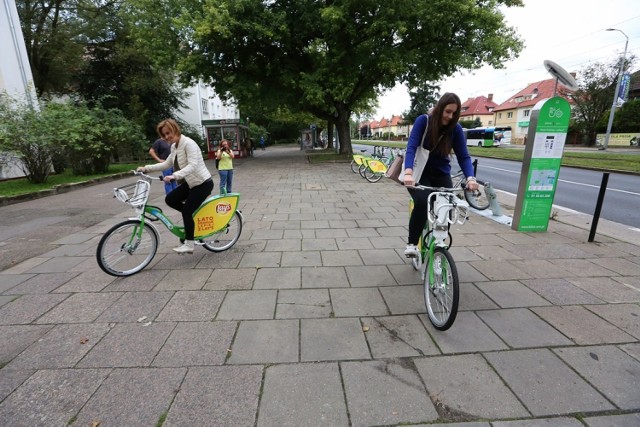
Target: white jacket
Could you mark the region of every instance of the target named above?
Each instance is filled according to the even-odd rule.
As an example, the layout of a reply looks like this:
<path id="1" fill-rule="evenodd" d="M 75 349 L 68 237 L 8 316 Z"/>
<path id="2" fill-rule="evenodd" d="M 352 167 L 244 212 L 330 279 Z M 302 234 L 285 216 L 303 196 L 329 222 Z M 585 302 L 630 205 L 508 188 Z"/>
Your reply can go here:
<path id="1" fill-rule="evenodd" d="M 176 156 L 180 170 L 173 173 L 177 180 L 185 179 L 190 189 L 201 184 L 212 177 L 204 162 L 201 150 L 195 141 L 183 135 L 181 135 L 178 143 L 171 144 L 171 153 L 164 162 L 145 166 L 146 171 L 162 171 L 173 167 Z"/>

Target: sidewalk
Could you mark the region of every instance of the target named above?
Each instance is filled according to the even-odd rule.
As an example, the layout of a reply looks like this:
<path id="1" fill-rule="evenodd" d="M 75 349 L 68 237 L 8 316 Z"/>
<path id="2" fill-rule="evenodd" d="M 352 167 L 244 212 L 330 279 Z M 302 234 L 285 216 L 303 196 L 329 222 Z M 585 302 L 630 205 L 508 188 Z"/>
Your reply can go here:
<path id="1" fill-rule="evenodd" d="M 430 425 L 501 426 L 640 426 L 640 232 L 600 220 L 595 243 L 588 243 L 589 219 L 560 211 L 546 233 L 519 233 L 486 217 L 473 214 L 468 224 L 452 228 L 454 256 L 461 282 L 460 312 L 453 327 L 444 333 L 434 330 L 425 315 L 420 277 L 402 255 L 407 233 L 408 193 L 387 179 L 372 185 L 351 172 L 348 164 L 308 165 L 305 154 L 293 148 L 270 147 L 253 158 L 235 161 L 234 190 L 240 192 L 245 222 L 240 241 L 230 251 L 215 254 L 198 247 L 191 257 L 171 253 L 176 240 L 162 228 L 162 245 L 151 266 L 128 279 L 106 276 L 97 265 L 94 251 L 103 232 L 132 213 L 109 195 L 111 187 L 132 181 L 128 178 L 0 208 L 0 328 L 0 426 L 332 426 Z M 163 206 L 163 185 L 156 185 L 152 194 L 153 203 Z M 498 194 L 506 214 L 515 202 Z"/>

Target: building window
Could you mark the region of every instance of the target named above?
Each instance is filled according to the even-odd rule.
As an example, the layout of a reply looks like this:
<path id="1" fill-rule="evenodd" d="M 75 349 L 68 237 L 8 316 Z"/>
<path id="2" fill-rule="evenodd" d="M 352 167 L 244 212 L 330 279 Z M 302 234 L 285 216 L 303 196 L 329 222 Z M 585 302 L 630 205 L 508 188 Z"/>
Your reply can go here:
<path id="1" fill-rule="evenodd" d="M 525 117 L 529 117 L 530 113 L 530 110 L 524 110 L 523 115 Z"/>
<path id="2" fill-rule="evenodd" d="M 493 121 L 491 120 L 489 120 L 488 123 L 489 126 L 493 125 Z"/>
<path id="3" fill-rule="evenodd" d="M 208 100 L 206 98 L 202 98 L 201 100 L 201 104 L 203 113 L 208 113 Z"/>
<path id="4" fill-rule="evenodd" d="M 507 118 L 512 118 L 513 116 L 513 112 L 508 112 L 507 114 Z"/>
<path id="5" fill-rule="evenodd" d="M 498 113 L 498 118 L 501 119 L 502 117 L 502 113 Z"/>

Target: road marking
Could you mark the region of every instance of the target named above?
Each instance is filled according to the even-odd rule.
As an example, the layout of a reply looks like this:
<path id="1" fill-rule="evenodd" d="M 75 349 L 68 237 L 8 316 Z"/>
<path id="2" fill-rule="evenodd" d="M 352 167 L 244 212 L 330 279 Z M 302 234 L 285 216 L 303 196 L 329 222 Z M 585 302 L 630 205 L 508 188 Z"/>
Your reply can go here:
<path id="1" fill-rule="evenodd" d="M 588 187 L 599 189 L 601 185 L 596 185 L 577 182 L 567 180 L 559 179 L 558 182 L 561 182 L 571 184 Z M 640 196 L 640 193 L 608 187 L 607 186 L 607 191 L 613 191 L 617 192 L 636 196 Z M 482 166 L 488 169 L 492 169 L 505 172 L 516 174 L 520 174 L 520 171 L 514 171 L 506 169 L 493 167 L 489 166 Z"/>

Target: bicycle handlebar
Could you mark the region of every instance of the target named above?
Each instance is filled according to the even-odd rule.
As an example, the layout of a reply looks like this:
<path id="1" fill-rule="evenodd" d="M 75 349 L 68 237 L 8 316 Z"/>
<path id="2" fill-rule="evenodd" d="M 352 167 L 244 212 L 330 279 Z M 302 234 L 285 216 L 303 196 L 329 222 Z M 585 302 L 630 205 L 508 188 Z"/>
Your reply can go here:
<path id="1" fill-rule="evenodd" d="M 153 177 L 144 173 L 145 172 L 134 170 L 131 171 L 134 175 L 139 176 L 145 178 L 150 181 L 158 179 L 158 180 L 163 181 L 164 179 L 164 177 L 163 176 Z"/>
<path id="2" fill-rule="evenodd" d="M 444 192 L 453 193 L 460 192 L 464 190 L 462 187 L 454 188 L 438 187 L 426 186 L 419 184 L 412 186 L 405 186 L 410 189 L 423 190 L 430 190 L 438 192 Z"/>

